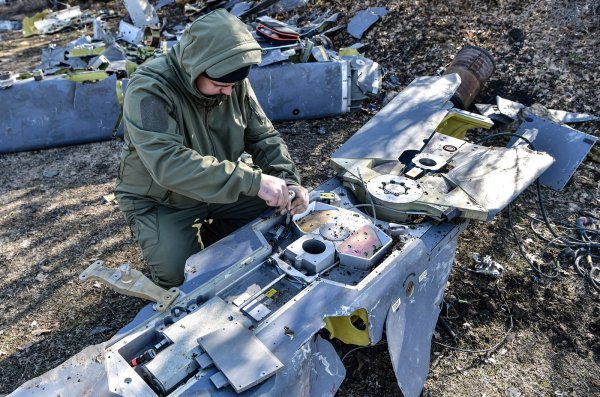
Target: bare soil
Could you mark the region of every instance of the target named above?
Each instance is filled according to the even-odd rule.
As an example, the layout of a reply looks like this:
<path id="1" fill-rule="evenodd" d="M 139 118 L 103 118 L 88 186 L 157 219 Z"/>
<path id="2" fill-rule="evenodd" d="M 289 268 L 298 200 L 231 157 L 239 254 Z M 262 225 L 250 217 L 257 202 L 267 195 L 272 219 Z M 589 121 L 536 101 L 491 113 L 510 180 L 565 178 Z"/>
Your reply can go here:
<path id="1" fill-rule="evenodd" d="M 107 340 L 134 317 L 145 302 L 118 294 L 97 283 L 80 283 L 76 277 L 97 257 L 113 267 L 125 262 L 144 271 L 143 260 L 115 203 L 103 197 L 111 193 L 117 173 L 120 142 L 112 141 L 0 156 L 0 394 L 12 392 L 20 384 L 51 369 L 86 346 Z M 559 265 L 559 278 L 549 279 L 537 276 L 518 253 L 504 211 L 491 222 L 473 222 L 461 237 L 456 261 L 446 293 L 442 316 L 457 338 L 451 338 L 438 323 L 433 343 L 431 371 L 422 396 L 532 396 L 600 396 L 600 297 L 567 261 Z M 358 10 L 371 6 L 387 6 L 389 13 L 364 36 L 364 54 L 386 67 L 385 92 L 399 91 L 417 76 L 437 74 L 464 44 L 480 45 L 493 53 L 498 67 L 476 102 L 493 104 L 496 94 L 529 105 L 539 103 L 550 108 L 599 114 L 600 63 L 597 53 L 600 46 L 600 1 L 594 0 L 520 2 L 515 0 L 435 1 L 349 1 L 320 0 L 299 11 L 302 15 L 329 8 L 341 12 L 344 23 Z M 340 117 L 278 124 L 308 187 L 314 187 L 333 175 L 328 163 L 329 155 L 381 107 L 381 99 L 371 101 L 373 108 Z M 385 344 L 369 348 L 342 351 L 348 374 L 338 396 L 400 396 Z M 549 219 L 572 224 L 582 211 L 598 211 L 600 200 L 600 170 L 596 148 L 561 193 L 543 189 Z M 63 44 L 92 30 L 89 25 L 79 30 L 24 39 L 19 32 L 0 32 L 0 70 L 31 71 L 40 61 L 41 49 L 51 43 Z M 537 213 L 535 190 L 530 188 L 515 204 L 514 218 L 517 232 L 527 252 L 547 270 L 549 259 L 558 257 L 560 249 L 547 245 L 532 232 L 527 215 Z M 471 254 L 489 255 L 505 267 L 504 275 L 496 280 L 472 272 Z M 34 0 L 29 7 L 0 6 L 0 18 L 20 18 L 35 12 Z M 183 21 L 182 1 L 160 10 L 173 25 Z M 81 8 L 112 9 L 125 16 L 120 1 L 87 1 Z M 600 137 L 598 121 L 575 126 L 583 131 Z M 354 43 L 344 31 L 333 39 L 337 48 Z M 471 353 L 497 345 L 502 345 L 486 353 Z M 485 132 L 473 131 L 468 137 L 476 139 Z"/>

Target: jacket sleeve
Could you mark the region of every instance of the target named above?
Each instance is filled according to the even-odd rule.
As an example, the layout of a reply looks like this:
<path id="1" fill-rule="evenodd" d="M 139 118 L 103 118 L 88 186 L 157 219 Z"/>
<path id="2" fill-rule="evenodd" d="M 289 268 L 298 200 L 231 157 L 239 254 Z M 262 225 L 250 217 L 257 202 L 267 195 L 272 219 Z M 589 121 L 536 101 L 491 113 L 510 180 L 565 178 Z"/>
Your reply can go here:
<path id="1" fill-rule="evenodd" d="M 170 114 L 173 110 L 167 95 L 161 95 L 155 88 L 150 92 L 141 87 L 132 87 L 126 91 L 124 116 L 129 144 L 133 146 L 143 165 L 156 183 L 167 189 L 196 200 L 212 203 L 229 203 L 237 201 L 240 194 L 256 196 L 260 186 L 260 171 L 252 168 L 242 162 L 218 161 L 215 157 L 203 155 L 185 146 L 175 120 Z"/>
<path id="2" fill-rule="evenodd" d="M 262 169 L 264 173 L 284 179 L 288 185 L 300 185 L 300 177 L 292 160 L 285 142 L 278 132 L 277 132 L 259 104 L 247 78 L 244 83 L 246 87 L 245 106 L 245 110 L 247 117 L 247 126 L 245 132 L 245 146 L 247 151 L 252 155 L 253 163 Z"/>

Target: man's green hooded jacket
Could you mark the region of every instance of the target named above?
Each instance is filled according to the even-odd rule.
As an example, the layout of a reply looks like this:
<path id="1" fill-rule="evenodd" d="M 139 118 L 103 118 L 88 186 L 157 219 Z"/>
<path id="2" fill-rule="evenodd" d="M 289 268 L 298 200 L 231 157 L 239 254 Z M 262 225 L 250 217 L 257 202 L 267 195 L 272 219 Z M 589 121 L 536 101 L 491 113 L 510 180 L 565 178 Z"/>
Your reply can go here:
<path id="1" fill-rule="evenodd" d="M 125 212 L 148 204 L 148 200 L 175 208 L 190 208 L 203 203 L 231 203 L 237 201 L 240 195 L 257 196 L 262 172 L 285 179 L 288 184 L 300 184 L 299 177 L 283 140 L 263 112 L 247 79 L 236 84 L 231 95 L 205 96 L 196 89 L 195 79 L 204 72 L 218 78 L 242 67 L 259 63 L 261 54 L 260 47 L 241 21 L 223 10 L 218 10 L 201 17 L 193 22 L 167 56 L 159 57 L 138 68 L 128 85 L 124 102 L 125 136 L 116 191 L 120 206 Z M 251 153 L 255 167 L 251 167 L 237 160 L 244 151 Z"/>

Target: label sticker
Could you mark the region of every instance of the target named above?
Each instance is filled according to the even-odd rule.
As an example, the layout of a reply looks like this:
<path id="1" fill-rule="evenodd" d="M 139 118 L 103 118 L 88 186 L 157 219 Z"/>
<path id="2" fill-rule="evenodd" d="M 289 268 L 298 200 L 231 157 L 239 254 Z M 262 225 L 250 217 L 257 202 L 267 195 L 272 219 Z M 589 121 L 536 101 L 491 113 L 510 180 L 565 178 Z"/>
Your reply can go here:
<path id="1" fill-rule="evenodd" d="M 393 312 L 396 312 L 399 308 L 401 304 L 401 300 L 399 297 L 396 302 L 393 303 L 392 308 Z"/>
<path id="2" fill-rule="evenodd" d="M 271 298 L 278 292 L 275 288 L 271 288 L 270 290 L 265 293 L 265 295 L 267 298 Z"/>
<path id="3" fill-rule="evenodd" d="M 419 279 L 420 284 L 423 280 L 425 280 L 427 276 L 427 270 L 424 271 L 424 272 L 420 274 Z"/>

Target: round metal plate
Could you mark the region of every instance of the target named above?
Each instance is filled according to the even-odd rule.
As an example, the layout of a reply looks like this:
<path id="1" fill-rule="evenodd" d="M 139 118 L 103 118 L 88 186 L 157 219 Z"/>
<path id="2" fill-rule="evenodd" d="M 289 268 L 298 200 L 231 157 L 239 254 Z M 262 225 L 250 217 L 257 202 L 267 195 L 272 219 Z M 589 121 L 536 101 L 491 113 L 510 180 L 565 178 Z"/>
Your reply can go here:
<path id="1" fill-rule="evenodd" d="M 393 203 L 409 203 L 417 200 L 422 196 L 423 192 L 417 183 L 413 180 L 405 177 L 392 175 L 380 175 L 370 180 L 367 184 L 367 189 L 372 196 L 382 201 Z"/>
<path id="2" fill-rule="evenodd" d="M 349 237 L 351 233 L 350 229 L 341 224 L 337 223 L 327 223 L 320 226 L 319 231 L 320 235 L 325 239 L 332 241 L 340 241 L 344 240 Z"/>
<path id="3" fill-rule="evenodd" d="M 412 160 L 412 163 L 418 167 L 425 170 L 437 171 L 446 165 L 446 160 L 442 157 L 437 155 L 420 153 L 415 156 Z"/>

